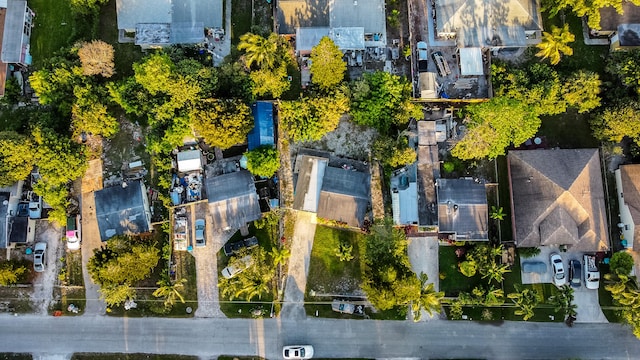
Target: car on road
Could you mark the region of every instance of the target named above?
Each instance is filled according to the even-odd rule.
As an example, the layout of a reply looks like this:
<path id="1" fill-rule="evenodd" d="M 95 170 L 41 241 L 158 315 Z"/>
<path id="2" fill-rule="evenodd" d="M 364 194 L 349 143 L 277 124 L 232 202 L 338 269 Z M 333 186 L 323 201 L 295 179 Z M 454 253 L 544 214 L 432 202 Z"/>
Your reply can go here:
<path id="1" fill-rule="evenodd" d="M 223 249 L 226 256 L 230 256 L 237 253 L 241 250 L 245 248 L 247 249 L 251 249 L 259 245 L 258 240 L 255 236 L 246 239 L 240 240 L 233 242 L 227 242 Z"/>
<path id="2" fill-rule="evenodd" d="M 47 243 L 43 242 L 37 242 L 34 247 L 34 261 L 33 263 L 35 272 L 44 272 L 46 265 L 46 255 Z"/>
<path id="3" fill-rule="evenodd" d="M 204 219 L 197 219 L 195 222 L 195 233 L 196 231 L 195 239 L 195 243 L 197 247 L 200 247 L 205 246 L 205 235 L 204 237 L 205 229 L 205 224 L 206 224 Z"/>
<path id="4" fill-rule="evenodd" d="M 314 350 L 313 346 L 309 345 L 289 345 L 283 347 L 283 355 L 284 359 L 311 359 L 314 354 Z"/>
<path id="5" fill-rule="evenodd" d="M 418 72 L 424 72 L 428 71 L 428 48 L 426 43 L 421 41 L 416 44 L 417 51 L 418 57 Z"/>
<path id="6" fill-rule="evenodd" d="M 244 257 L 233 262 L 223 269 L 221 273 L 224 278 L 230 279 L 245 270 L 252 265 L 253 261 L 252 256 L 248 255 Z"/>
<path id="7" fill-rule="evenodd" d="M 571 286 L 572 287 L 576 288 L 580 288 L 581 284 L 582 271 L 582 267 L 580 261 L 578 260 L 571 260 L 569 263 L 569 282 Z"/>
<path id="8" fill-rule="evenodd" d="M 552 266 L 553 272 L 553 283 L 557 286 L 561 286 L 565 285 L 567 280 L 566 278 L 566 274 L 563 262 L 561 256 L 556 253 L 552 253 L 550 256 L 550 261 Z"/>

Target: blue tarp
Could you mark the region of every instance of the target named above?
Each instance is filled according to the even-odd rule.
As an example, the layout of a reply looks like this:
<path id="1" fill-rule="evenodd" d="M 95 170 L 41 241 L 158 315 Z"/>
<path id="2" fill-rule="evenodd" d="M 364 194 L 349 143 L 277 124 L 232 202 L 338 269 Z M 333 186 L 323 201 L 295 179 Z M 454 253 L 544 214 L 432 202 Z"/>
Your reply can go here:
<path id="1" fill-rule="evenodd" d="M 254 120 L 254 127 L 248 135 L 248 149 L 252 150 L 262 145 L 274 145 L 274 134 L 273 111 L 273 107 L 270 102 L 258 101 L 252 105 L 252 109 Z"/>

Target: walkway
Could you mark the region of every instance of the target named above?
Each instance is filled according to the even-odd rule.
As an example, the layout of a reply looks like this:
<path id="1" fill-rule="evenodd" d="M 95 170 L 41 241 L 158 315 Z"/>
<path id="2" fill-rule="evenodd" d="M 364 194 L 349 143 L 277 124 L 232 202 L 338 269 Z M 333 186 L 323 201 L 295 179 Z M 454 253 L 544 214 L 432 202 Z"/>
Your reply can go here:
<path id="1" fill-rule="evenodd" d="M 310 262 L 310 257 L 314 239 L 316 226 L 316 214 L 299 211 L 297 215 L 291 247 L 291 256 L 289 259 L 289 265 L 284 294 L 284 304 L 280 315 L 282 319 L 304 319 L 306 315 L 304 307 L 304 298 Z"/>

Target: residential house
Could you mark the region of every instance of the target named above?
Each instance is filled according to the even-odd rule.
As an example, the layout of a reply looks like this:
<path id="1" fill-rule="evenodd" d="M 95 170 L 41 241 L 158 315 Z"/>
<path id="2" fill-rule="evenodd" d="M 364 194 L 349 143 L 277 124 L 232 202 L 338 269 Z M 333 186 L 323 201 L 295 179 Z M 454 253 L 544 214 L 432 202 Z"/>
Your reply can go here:
<path id="1" fill-rule="evenodd" d="M 127 33 L 134 33 L 135 44 L 145 48 L 166 46 L 174 44 L 192 44 L 205 42 L 205 28 L 222 28 L 223 9 L 222 0 L 116 0 L 117 24 L 122 42 Z"/>
<path id="2" fill-rule="evenodd" d="M 309 53 L 322 37 L 329 36 L 341 50 L 363 50 L 367 47 L 386 47 L 386 29 L 385 6 L 384 0 L 337 0 L 333 1 L 321 0 L 282 0 L 277 2 L 276 17 L 276 28 L 278 33 L 282 35 L 295 36 L 295 49 L 300 54 Z"/>
<path id="3" fill-rule="evenodd" d="M 435 15 L 436 37 L 441 38 L 455 38 L 458 48 L 487 48 L 493 50 L 503 48 L 516 48 L 525 47 L 541 42 L 542 22 L 540 11 L 540 0 L 437 0 L 434 5 Z"/>
<path id="4" fill-rule="evenodd" d="M 0 96 L 4 95 L 5 84 L 7 79 L 14 73 L 19 71 L 23 67 L 31 64 L 32 60 L 30 52 L 30 36 L 33 25 L 34 13 L 27 5 L 27 0 L 0 0 L 0 38 L 1 44 L 0 67 Z"/>
<path id="5" fill-rule="evenodd" d="M 589 29 L 590 34 L 596 36 L 608 36 L 611 50 L 615 50 L 640 46 L 640 7 L 626 0 L 622 3 L 622 13 L 618 13 L 618 11 L 612 7 L 608 6 L 600 9 L 600 18 L 599 29 Z"/>
<path id="6" fill-rule="evenodd" d="M 248 150 L 252 150 L 263 145 L 274 145 L 275 141 L 274 132 L 273 109 L 273 103 L 266 101 L 258 101 L 252 105 L 252 111 L 254 119 L 254 128 L 248 133 Z"/>
<path id="7" fill-rule="evenodd" d="M 456 179 L 443 179 L 441 178 L 436 180 L 436 184 L 438 203 L 438 230 L 440 234 L 450 234 L 449 238 L 454 240 L 471 241 L 488 241 L 488 210 L 486 189 L 484 185 L 470 178 Z"/>
<path id="8" fill-rule="evenodd" d="M 514 239 L 517 247 L 530 247 L 551 246 L 574 251 L 592 252 L 609 250 L 608 230 L 600 158 L 598 149 L 556 149 L 554 150 L 528 150 L 510 151 L 507 156 L 511 197 L 511 211 Z"/>
<path id="9" fill-rule="evenodd" d="M 634 250 L 640 249 L 640 164 L 632 164 L 630 165 L 621 165 L 615 172 L 616 186 L 617 190 L 620 218 L 618 226 L 622 234 L 623 242 L 627 248 Z"/>
<path id="10" fill-rule="evenodd" d="M 391 190 L 392 212 L 394 224 L 399 225 L 417 225 L 419 221 L 418 206 L 417 173 L 417 164 L 414 163 L 393 172 L 392 176 L 390 180 Z"/>
<path id="11" fill-rule="evenodd" d="M 337 221 L 353 227 L 363 227 L 365 216 L 370 206 L 370 176 L 368 172 L 357 171 L 349 166 L 337 167 L 329 166 L 329 158 L 306 155 L 302 155 L 297 159 L 294 172 L 297 173 L 293 209 L 314 212 L 321 218 Z"/>
<path id="12" fill-rule="evenodd" d="M 95 200 L 95 211 L 99 229 L 101 240 L 105 241 L 114 236 L 119 235 L 133 235 L 147 232 L 151 230 L 151 215 L 148 196 L 146 188 L 143 182 L 139 180 L 117 186 L 109 187 L 94 192 Z"/>
<path id="13" fill-rule="evenodd" d="M 23 181 L 19 181 L 8 187 L 0 188 L 0 249 L 4 249 L 16 243 L 23 243 L 27 242 L 27 235 L 31 230 L 35 231 L 34 221 L 28 218 L 28 204 L 20 201 L 22 200 Z"/>
<path id="14" fill-rule="evenodd" d="M 209 211 L 212 217 L 213 221 L 211 225 L 213 229 L 223 231 L 240 228 L 250 222 L 260 219 L 261 213 L 258 196 L 252 174 L 245 170 L 241 170 L 216 176 L 208 176 L 205 180 L 206 191 L 208 195 Z"/>
<path id="15" fill-rule="evenodd" d="M 421 226 L 435 226 L 438 222 L 438 217 L 436 201 L 435 179 L 440 178 L 440 165 L 438 153 L 438 136 L 437 125 L 435 121 L 417 121 L 417 181 L 418 203 L 418 224 Z"/>

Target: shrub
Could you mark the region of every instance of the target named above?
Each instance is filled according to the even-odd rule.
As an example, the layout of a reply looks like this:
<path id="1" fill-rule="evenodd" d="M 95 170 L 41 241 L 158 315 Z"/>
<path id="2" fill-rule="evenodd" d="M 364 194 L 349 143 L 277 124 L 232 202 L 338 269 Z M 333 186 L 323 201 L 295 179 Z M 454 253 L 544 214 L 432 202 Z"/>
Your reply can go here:
<path id="1" fill-rule="evenodd" d="M 626 252 L 622 251 L 614 254 L 613 255 L 610 262 L 610 268 L 612 272 L 618 275 L 628 275 L 631 271 L 634 265 L 634 261 L 631 255 Z"/>
<path id="2" fill-rule="evenodd" d="M 523 258 L 529 258 L 534 257 L 540 254 L 541 251 L 540 248 L 534 247 L 530 247 L 528 248 L 519 248 L 518 251 L 519 255 Z"/>

